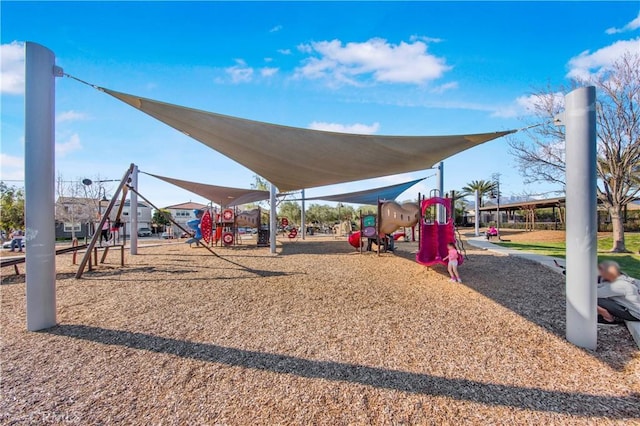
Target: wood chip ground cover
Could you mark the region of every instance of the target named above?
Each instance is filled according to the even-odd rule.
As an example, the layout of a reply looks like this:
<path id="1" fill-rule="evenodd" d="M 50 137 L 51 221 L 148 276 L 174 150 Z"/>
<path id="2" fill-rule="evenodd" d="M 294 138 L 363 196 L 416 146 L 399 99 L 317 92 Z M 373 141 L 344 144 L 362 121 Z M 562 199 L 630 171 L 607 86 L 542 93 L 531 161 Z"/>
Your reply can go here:
<path id="1" fill-rule="evenodd" d="M 127 256 L 127 266 L 119 269 L 115 253 L 105 265 L 75 281 L 70 256 L 58 256 L 58 327 L 35 333 L 25 331 L 25 277 L 2 273 L 0 322 L 2 339 L 0 421 L 4 424 L 142 424 L 171 425 L 194 424 L 510 424 L 535 423 L 600 424 L 635 423 L 640 417 L 640 354 L 624 327 L 600 329 L 598 351 L 582 351 L 564 340 L 564 300 L 562 276 L 536 264 L 479 251 L 469 251 L 469 260 L 460 268 L 465 284 L 451 284 L 441 268 L 427 269 L 412 261 L 415 243 L 400 243 L 397 255 L 354 254 L 346 242 L 312 240 L 280 244 L 278 257 L 256 248 L 218 249 L 222 259 L 180 243 L 140 249 L 140 256 Z"/>

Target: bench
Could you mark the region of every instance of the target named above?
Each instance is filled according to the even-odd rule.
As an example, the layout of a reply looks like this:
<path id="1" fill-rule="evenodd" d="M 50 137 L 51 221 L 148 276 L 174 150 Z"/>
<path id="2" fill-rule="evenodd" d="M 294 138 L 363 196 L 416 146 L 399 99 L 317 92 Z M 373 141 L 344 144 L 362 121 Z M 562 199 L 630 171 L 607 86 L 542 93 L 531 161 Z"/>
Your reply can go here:
<path id="1" fill-rule="evenodd" d="M 26 259 L 25 257 L 19 257 L 21 258 L 3 259 L 0 262 L 0 267 L 4 267 L 13 266 L 16 275 L 20 275 L 19 274 L 18 264 L 24 263 Z"/>
<path id="2" fill-rule="evenodd" d="M 117 245 L 101 247 L 94 247 L 93 258 L 94 262 L 89 262 L 89 270 L 92 270 L 92 264 L 98 265 L 98 250 L 103 249 L 104 250 L 99 263 L 104 263 L 107 255 L 110 248 L 120 248 L 120 256 L 121 266 L 124 266 L 124 244 L 120 245 Z M 5 259 L 0 260 L 0 267 L 4 268 L 5 267 L 13 266 L 16 275 L 19 275 L 18 265 L 26 262 L 26 257 L 21 257 L 17 258 Z M 88 248 L 88 244 L 74 246 L 58 249 L 55 252 L 55 256 L 68 253 L 75 252 Z M 73 264 L 76 264 L 75 255 Z"/>

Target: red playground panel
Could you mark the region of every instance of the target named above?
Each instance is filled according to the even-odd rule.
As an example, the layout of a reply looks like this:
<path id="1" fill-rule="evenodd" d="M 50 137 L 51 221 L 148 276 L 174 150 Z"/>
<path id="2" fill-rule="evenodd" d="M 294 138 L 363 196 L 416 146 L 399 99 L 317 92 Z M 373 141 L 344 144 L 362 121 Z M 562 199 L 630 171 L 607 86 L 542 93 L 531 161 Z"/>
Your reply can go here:
<path id="1" fill-rule="evenodd" d="M 210 212 L 207 210 L 203 216 L 200 223 L 201 233 L 206 243 L 208 243 L 211 241 L 212 227 L 212 218 Z"/>
<path id="2" fill-rule="evenodd" d="M 356 231 L 349 235 L 348 240 L 349 244 L 353 246 L 354 248 L 358 249 L 360 246 L 361 233 L 360 231 Z"/>
<path id="3" fill-rule="evenodd" d="M 435 264 L 440 264 L 445 265 L 449 262 L 441 260 L 447 256 L 447 245 L 450 243 L 456 243 L 455 232 L 451 211 L 452 205 L 450 198 L 434 197 L 421 201 L 420 238 L 419 249 L 416 255 L 416 261 L 425 266 L 431 266 Z M 443 206 L 445 211 L 445 223 L 439 223 L 435 220 L 428 223 L 425 220 L 425 214 L 426 210 L 435 206 Z M 459 257 L 459 263 L 463 262 L 462 256 Z"/>

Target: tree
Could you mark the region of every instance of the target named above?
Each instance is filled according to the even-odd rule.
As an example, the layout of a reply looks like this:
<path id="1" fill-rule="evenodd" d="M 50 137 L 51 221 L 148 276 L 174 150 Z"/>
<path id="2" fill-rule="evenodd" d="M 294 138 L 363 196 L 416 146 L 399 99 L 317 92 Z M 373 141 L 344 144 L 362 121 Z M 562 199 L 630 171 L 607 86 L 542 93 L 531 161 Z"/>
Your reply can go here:
<path id="1" fill-rule="evenodd" d="M 623 213 L 625 206 L 636 199 L 640 191 L 639 171 L 640 167 L 640 53 L 626 53 L 611 66 L 584 80 L 572 82 L 574 86 L 585 84 L 596 86 L 598 99 L 596 104 L 598 155 L 597 168 L 598 180 L 597 197 L 611 217 L 613 239 L 612 252 L 626 252 Z M 563 108 L 563 94 L 569 90 L 563 87 L 555 91 L 548 87 L 532 94 L 532 123 L 539 124 L 526 132 L 527 138 L 512 137 L 509 141 L 512 153 L 517 159 L 520 171 L 526 183 L 539 182 L 551 182 L 565 186 L 565 141 L 564 128 L 553 124 L 554 118 Z"/>
<path id="2" fill-rule="evenodd" d="M 491 194 L 496 191 L 497 185 L 495 181 L 479 180 L 473 180 L 466 185 L 462 189 L 462 194 L 460 194 L 461 197 L 470 196 L 476 197 L 476 190 L 478 191 L 478 195 L 477 204 L 480 208 L 484 206 L 484 197 Z"/>
<path id="3" fill-rule="evenodd" d="M 171 224 L 171 221 L 167 218 L 172 216 L 171 215 L 169 211 L 165 209 L 159 209 L 161 210 L 156 210 L 153 212 L 152 219 L 152 224 L 157 226 L 154 227 L 162 226 L 163 227 Z"/>
<path id="4" fill-rule="evenodd" d="M 258 175 L 253 175 L 253 181 L 250 185 L 251 189 L 263 191 L 270 191 L 270 185 L 268 181 Z M 276 199 L 276 207 L 287 198 L 287 194 Z M 258 205 L 264 208 L 269 208 L 269 201 L 265 201 L 263 202 L 259 202 Z"/>
<path id="5" fill-rule="evenodd" d="M 253 177 L 253 181 L 250 185 L 251 189 L 265 191 L 269 191 L 270 187 L 268 181 L 262 178 L 258 175 L 254 175 Z"/>
<path id="6" fill-rule="evenodd" d="M 324 225 L 334 222 L 337 216 L 337 214 L 333 212 L 331 207 L 327 205 L 311 204 L 308 208 L 306 214 L 307 219 L 311 223 L 318 223 Z"/>
<path id="7" fill-rule="evenodd" d="M 20 229 L 24 228 L 24 193 L 23 189 L 13 186 L 9 187 L 4 182 L 0 182 L 0 228 L 8 232 L 12 229 Z"/>
<path id="8" fill-rule="evenodd" d="M 299 224 L 301 220 L 301 209 L 297 202 L 290 201 L 285 201 L 280 204 L 278 210 L 278 215 L 281 217 L 285 217 L 293 224 Z"/>

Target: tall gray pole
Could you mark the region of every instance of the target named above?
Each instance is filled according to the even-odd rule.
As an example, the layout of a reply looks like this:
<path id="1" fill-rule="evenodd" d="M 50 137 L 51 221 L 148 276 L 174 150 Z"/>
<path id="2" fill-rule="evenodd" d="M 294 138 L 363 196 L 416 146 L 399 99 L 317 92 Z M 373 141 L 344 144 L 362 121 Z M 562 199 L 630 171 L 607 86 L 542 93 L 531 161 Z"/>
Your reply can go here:
<path id="1" fill-rule="evenodd" d="M 474 210 L 475 212 L 475 218 L 474 222 L 475 228 L 475 235 L 476 237 L 480 235 L 479 229 L 480 225 L 480 212 L 479 210 L 480 206 L 479 197 L 480 197 L 478 188 L 475 191 L 475 198 L 474 196 L 475 206 Z"/>
<path id="2" fill-rule="evenodd" d="M 596 291 L 597 273 L 597 229 L 596 166 L 597 156 L 596 133 L 596 87 L 590 86 L 574 90 L 565 96 L 565 104 L 564 121 L 566 137 L 566 210 L 568 219 L 566 223 L 566 292 L 567 296 L 566 307 L 566 332 L 567 340 L 578 346 L 594 350 L 597 345 L 597 295 Z"/>
<path id="3" fill-rule="evenodd" d="M 302 231 L 301 229 L 302 235 L 302 239 L 305 240 L 306 234 L 306 226 L 305 205 L 305 191 L 303 188 L 301 191 L 301 225 Z"/>
<path id="4" fill-rule="evenodd" d="M 25 218 L 26 222 L 25 243 L 27 247 L 26 256 L 26 304 L 27 330 L 34 331 L 49 328 L 56 325 L 56 281 L 55 256 L 55 218 L 54 214 L 55 196 L 54 187 L 55 147 L 55 76 L 61 74 L 61 70 L 55 66 L 55 54 L 43 46 L 28 41 L 25 46 Z"/>
<path id="5" fill-rule="evenodd" d="M 437 172 L 436 179 L 437 177 L 439 197 L 444 197 L 444 163 L 440 162 L 437 167 Z M 436 219 L 439 223 L 443 223 L 444 209 L 439 204 L 436 209 Z"/>
<path id="6" fill-rule="evenodd" d="M 130 255 L 138 255 L 138 197 L 136 193 L 132 191 L 130 198 L 130 208 L 129 212 L 130 218 Z M 131 186 L 138 192 L 138 166 L 134 164 L 133 170 L 131 176 Z"/>
<path id="7" fill-rule="evenodd" d="M 277 219 L 276 194 L 276 188 L 274 184 L 270 184 L 270 253 L 275 254 L 276 252 L 277 223 Z"/>

